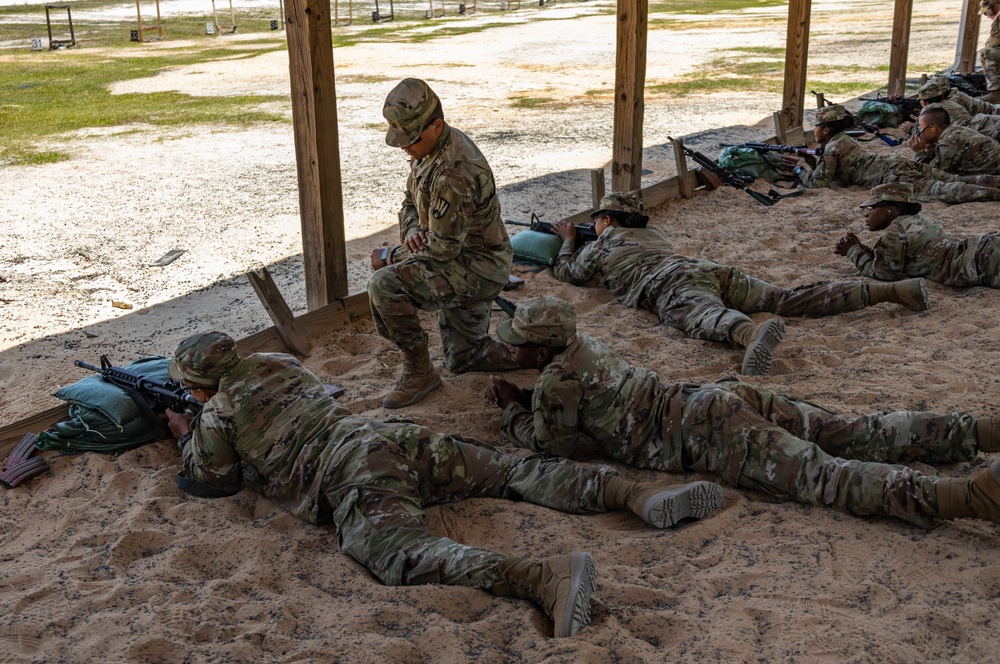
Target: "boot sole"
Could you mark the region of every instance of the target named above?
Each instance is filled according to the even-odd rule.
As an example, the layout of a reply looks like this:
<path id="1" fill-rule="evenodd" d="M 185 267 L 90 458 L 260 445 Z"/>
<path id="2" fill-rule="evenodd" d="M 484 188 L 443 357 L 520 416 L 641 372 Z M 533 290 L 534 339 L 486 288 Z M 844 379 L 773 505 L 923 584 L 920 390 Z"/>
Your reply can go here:
<path id="1" fill-rule="evenodd" d="M 781 318 L 772 318 L 762 324 L 758 333 L 746 350 L 741 368 L 741 375 L 765 375 L 769 374 L 773 365 L 774 350 L 784 337 L 786 333 L 786 324 Z"/>
<path id="2" fill-rule="evenodd" d="M 661 492 L 648 499 L 643 508 L 641 517 L 648 524 L 661 529 L 671 527 L 682 519 L 689 518 L 699 519 L 720 508 L 724 501 L 724 492 L 718 484 L 706 481 L 699 481 Z"/>
<path id="3" fill-rule="evenodd" d="M 925 279 L 917 279 L 917 285 L 918 289 L 915 300 L 909 297 L 915 293 L 909 292 L 902 295 L 901 299 L 904 299 L 904 306 L 913 311 L 924 311 L 928 309 L 929 294 L 927 289 Z"/>
<path id="4" fill-rule="evenodd" d="M 555 637 L 567 637 L 573 635 L 582 628 L 591 625 L 591 610 L 590 599 L 596 587 L 597 572 L 592 555 L 588 552 L 577 552 L 572 555 L 571 566 L 571 588 L 564 609 L 561 624 L 555 625 Z"/>
<path id="5" fill-rule="evenodd" d="M 382 404 L 385 409 L 395 409 L 408 406 L 418 402 L 428 395 L 431 392 L 441 387 L 443 383 L 440 376 L 436 376 L 436 381 L 426 387 L 422 390 L 418 392 L 409 400 L 405 402 L 398 402 L 390 401 L 388 396 L 384 398 Z"/>

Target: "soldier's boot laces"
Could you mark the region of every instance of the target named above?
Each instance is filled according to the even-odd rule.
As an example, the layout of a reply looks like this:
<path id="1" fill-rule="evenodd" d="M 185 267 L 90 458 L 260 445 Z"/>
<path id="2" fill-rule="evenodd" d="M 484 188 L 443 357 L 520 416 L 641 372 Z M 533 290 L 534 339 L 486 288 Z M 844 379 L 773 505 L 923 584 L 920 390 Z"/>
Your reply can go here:
<path id="1" fill-rule="evenodd" d="M 872 283 L 868 284 L 869 296 L 869 303 L 873 305 L 885 302 L 900 304 L 913 311 L 925 311 L 928 307 L 928 293 L 924 279 L 918 278 L 885 283 Z"/>
<path id="2" fill-rule="evenodd" d="M 514 597 L 531 600 L 539 605 L 554 622 L 554 637 L 570 637 L 580 629 L 591 624 L 591 613 L 590 598 L 596 586 L 597 573 L 592 555 L 587 552 L 578 552 L 569 555 L 544 561 L 540 561 L 511 557 L 506 558 L 499 564 L 498 571 L 501 578 L 491 589 L 492 595 Z"/>
<path id="3" fill-rule="evenodd" d="M 976 421 L 976 432 L 979 451 L 986 453 L 1000 452 L 1000 417 L 979 417 Z"/>
<path id="4" fill-rule="evenodd" d="M 1000 524 L 1000 459 L 993 461 L 992 465 L 973 478 L 942 478 L 935 484 L 940 515 L 944 519 L 965 518 L 981 518 Z"/>
<path id="5" fill-rule="evenodd" d="M 733 340 L 736 344 L 746 348 L 740 372 L 744 375 L 766 375 L 770 373 L 773 363 L 774 351 L 786 334 L 786 324 L 781 318 L 772 318 L 757 326 L 747 323 L 741 324 L 734 329 L 731 335 Z"/>
<path id="6" fill-rule="evenodd" d="M 722 507 L 724 500 L 724 492 L 720 485 L 707 481 L 700 481 L 669 488 L 647 484 L 635 483 L 616 475 L 609 477 L 603 489 L 602 498 L 605 506 L 609 511 L 627 509 L 631 511 L 649 525 L 659 528 L 669 528 L 685 518 L 700 519 Z"/>
<path id="7" fill-rule="evenodd" d="M 430 358 L 427 344 L 419 348 L 409 351 L 404 351 L 404 359 L 403 372 L 394 390 L 385 395 L 383 399 L 383 407 L 390 409 L 401 408 L 418 402 L 431 392 L 441 386 L 442 382 L 440 376 L 435 370 Z"/>

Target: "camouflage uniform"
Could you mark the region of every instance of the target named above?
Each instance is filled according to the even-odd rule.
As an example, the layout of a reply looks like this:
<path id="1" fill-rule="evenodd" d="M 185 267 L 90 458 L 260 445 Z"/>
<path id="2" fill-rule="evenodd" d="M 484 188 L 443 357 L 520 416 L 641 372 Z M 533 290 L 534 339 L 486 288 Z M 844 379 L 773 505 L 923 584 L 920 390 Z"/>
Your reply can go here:
<path id="1" fill-rule="evenodd" d="M 894 463 L 903 461 L 950 462 L 973 460 L 978 451 L 975 418 L 967 414 L 938 415 L 921 412 L 898 412 L 850 418 L 839 416 L 813 404 L 782 396 L 733 380 L 703 386 L 663 383 L 655 373 L 626 363 L 602 343 L 578 334 L 544 369 L 533 391 L 530 411 L 515 402 L 506 407 L 501 419 L 501 435 L 504 443 L 565 457 L 580 449 L 592 451 L 595 444 L 608 457 L 635 467 L 677 472 L 716 472 L 729 484 L 814 505 L 826 505 L 851 514 L 894 516 L 923 527 L 933 527 L 940 516 L 934 477 Z"/>
<path id="2" fill-rule="evenodd" d="M 1000 16 L 993 19 L 989 35 L 985 43 L 985 47 L 980 52 L 980 59 L 987 82 L 987 90 L 991 92 L 1000 90 Z M 994 0 L 982 0 L 980 13 L 984 14 L 995 9 L 999 3 Z"/>
<path id="3" fill-rule="evenodd" d="M 886 281 L 918 277 L 925 277 L 949 286 L 959 287 L 986 286 L 1000 289 L 1000 234 L 992 233 L 963 238 L 948 237 L 940 225 L 919 214 L 899 216 L 890 222 L 872 248 L 859 243 L 850 247 L 847 254 L 862 275 Z M 881 203 L 914 202 L 905 184 L 889 184 L 872 189 L 873 198 L 863 203 L 861 207 L 870 207 Z"/>
<path id="4" fill-rule="evenodd" d="M 983 135 L 971 128 L 951 124 L 945 128 L 936 142 L 927 149 L 916 154 L 916 160 L 927 164 L 932 168 L 960 175 L 1000 175 L 1000 142 Z"/>
<path id="5" fill-rule="evenodd" d="M 626 306 L 651 310 L 665 323 L 683 331 L 691 337 L 719 341 L 731 341 L 730 331 L 742 322 L 751 322 L 746 313 L 769 312 L 784 316 L 823 316 L 861 309 L 869 305 L 868 289 L 864 282 L 821 282 L 790 289 L 785 289 L 745 274 L 741 270 L 704 260 L 693 259 L 676 254 L 663 232 L 650 228 L 628 228 L 611 226 L 596 241 L 587 244 L 574 254 L 574 241 L 564 241 L 553 268 L 557 280 L 579 285 L 586 284 L 596 277 Z"/>
<path id="6" fill-rule="evenodd" d="M 446 124 L 432 153 L 412 163 L 399 219 L 401 241 L 420 231 L 426 232 L 427 242 L 420 251 L 411 255 L 403 245 L 395 248 L 388 260 L 391 264 L 375 272 L 367 283 L 373 318 L 378 332 L 402 350 L 411 351 L 428 343 L 417 316 L 416 309 L 437 310 L 446 367 L 457 373 L 474 370 L 488 357 L 495 361 L 485 368 L 500 369 L 495 358 L 507 362 L 505 349 L 488 335 L 492 302 L 507 282 L 514 253 L 502 220 L 492 172 L 484 156 L 465 134 Z M 399 105 L 408 110 L 424 102 L 433 111 L 438 99 L 422 81 L 406 79 L 396 88 L 406 105 L 390 96 L 384 112 L 389 119 Z"/>
<path id="7" fill-rule="evenodd" d="M 881 155 L 867 151 L 852 138 L 841 131 L 823 146 L 824 152 L 814 169 L 800 171 L 800 179 L 806 188 L 829 187 L 834 181 L 847 185 L 856 185 L 869 189 L 879 184 L 898 181 L 912 183 L 915 198 L 923 202 L 938 200 L 952 204 L 979 201 L 1000 200 L 1000 193 L 992 188 L 995 182 L 992 178 L 983 178 L 976 176 L 957 176 L 897 155 Z"/>
<path id="8" fill-rule="evenodd" d="M 991 115 L 995 116 L 1000 115 L 1000 104 L 996 104 L 985 101 L 980 98 L 970 96 L 956 89 L 952 89 L 948 95 L 948 99 L 962 105 L 973 117 L 981 115 Z"/>
<path id="9" fill-rule="evenodd" d="M 239 489 L 242 462 L 254 468 L 261 477 L 264 492 L 295 515 L 312 523 L 334 522 L 341 549 L 388 585 L 434 583 L 490 588 L 500 579 L 496 568 L 505 555 L 433 535 L 427 530 L 425 506 L 480 496 L 522 500 L 572 513 L 605 512 L 601 488 L 614 471 L 536 455 L 519 458 L 480 444 L 437 433 L 415 424 L 382 422 L 355 415 L 328 395 L 320 381 L 296 360 L 284 354 L 256 354 L 234 364 L 219 380 L 218 391 L 192 423 L 193 434 L 182 450 L 185 479 L 230 494 Z"/>

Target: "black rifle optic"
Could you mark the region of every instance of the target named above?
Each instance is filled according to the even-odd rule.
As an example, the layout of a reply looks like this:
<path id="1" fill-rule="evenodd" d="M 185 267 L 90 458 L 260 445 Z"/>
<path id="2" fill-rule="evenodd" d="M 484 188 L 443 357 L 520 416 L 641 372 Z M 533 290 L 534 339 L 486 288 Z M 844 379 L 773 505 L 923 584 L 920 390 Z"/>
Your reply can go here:
<path id="1" fill-rule="evenodd" d="M 852 119 L 855 124 L 881 140 L 888 145 L 893 147 L 897 146 L 901 143 L 890 136 L 883 134 L 880 129 L 875 124 L 864 121 L 845 109 L 846 116 Z M 823 98 L 827 106 L 834 105 L 837 103 Z M 818 97 L 821 93 L 810 90 L 811 93 Z"/>
<path id="2" fill-rule="evenodd" d="M 744 191 L 761 204 L 767 206 L 772 206 L 784 197 L 772 188 L 766 195 L 752 189 L 748 186 L 756 179 L 752 176 L 724 166 L 700 152 L 683 146 L 683 152 L 704 169 L 716 175 L 724 184 Z M 668 136 L 668 140 L 673 141 L 672 137 Z"/>
<path id="3" fill-rule="evenodd" d="M 755 150 L 759 152 L 776 152 L 786 154 L 792 154 L 816 156 L 821 156 L 823 153 L 823 148 L 810 148 L 804 145 L 795 146 L 787 145 L 777 145 L 758 142 L 747 142 L 739 144 L 719 143 L 719 147 L 730 147 L 747 148 Z"/>
<path id="4" fill-rule="evenodd" d="M 105 354 L 100 357 L 101 366 L 99 367 L 78 360 L 73 363 L 79 367 L 100 373 L 104 379 L 126 390 L 143 412 L 170 410 L 181 412 L 187 409 L 197 412 L 201 410 L 202 404 L 189 394 L 187 389 L 179 381 L 161 381 L 143 376 L 120 367 L 113 366 Z"/>

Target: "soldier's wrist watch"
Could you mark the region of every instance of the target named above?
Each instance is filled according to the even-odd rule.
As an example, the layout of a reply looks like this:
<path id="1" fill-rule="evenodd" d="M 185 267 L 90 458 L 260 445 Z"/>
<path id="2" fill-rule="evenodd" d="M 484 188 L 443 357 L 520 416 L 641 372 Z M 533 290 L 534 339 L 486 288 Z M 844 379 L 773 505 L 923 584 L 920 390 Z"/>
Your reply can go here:
<path id="1" fill-rule="evenodd" d="M 179 448 L 183 449 L 184 445 L 189 441 L 190 441 L 193 436 L 193 432 L 190 431 L 180 436 L 177 440 L 177 444 Z"/>

